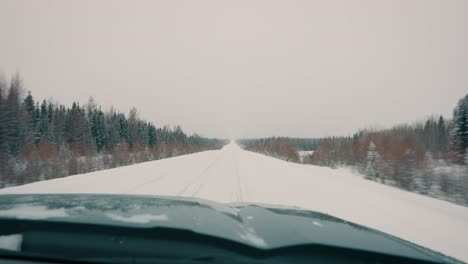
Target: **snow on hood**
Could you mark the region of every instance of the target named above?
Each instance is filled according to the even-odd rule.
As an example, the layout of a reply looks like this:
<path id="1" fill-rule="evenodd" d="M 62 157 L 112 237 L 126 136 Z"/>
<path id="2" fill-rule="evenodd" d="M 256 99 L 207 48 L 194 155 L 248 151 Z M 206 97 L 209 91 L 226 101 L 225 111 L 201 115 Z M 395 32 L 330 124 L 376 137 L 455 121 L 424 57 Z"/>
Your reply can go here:
<path id="1" fill-rule="evenodd" d="M 265 205 L 245 204 L 226 205 L 204 200 L 176 197 L 121 195 L 63 194 L 41 194 L 39 195 L 0 195 L 0 218 L 10 218 L 98 224 L 103 225 L 114 225 L 128 227 L 165 227 L 188 230 L 198 233 L 222 238 L 235 241 L 258 248 L 270 249 L 288 246 L 310 244 L 317 244 L 350 248 L 425 259 L 429 259 L 427 252 L 414 245 L 374 230 L 369 229 L 322 213 L 300 210 L 296 208 L 274 207 L 269 207 Z"/>
<path id="2" fill-rule="evenodd" d="M 124 216 L 112 213 L 108 213 L 107 216 L 113 220 L 125 222 L 134 223 L 140 224 L 149 223 L 153 221 L 168 221 L 168 219 L 167 215 L 163 214 L 162 215 L 142 214 L 128 216 Z"/>
<path id="3" fill-rule="evenodd" d="M 12 235 L 8 235 L 0 236 L 0 249 L 14 251 L 20 251 L 23 238 L 22 234 L 14 234 Z"/>
<path id="4" fill-rule="evenodd" d="M 64 208 L 52 209 L 42 205 L 35 205 L 21 204 L 5 210 L 0 210 L 0 217 L 8 218 L 29 219 L 36 220 L 40 219 L 44 219 L 56 217 L 67 217 L 68 215 Z"/>

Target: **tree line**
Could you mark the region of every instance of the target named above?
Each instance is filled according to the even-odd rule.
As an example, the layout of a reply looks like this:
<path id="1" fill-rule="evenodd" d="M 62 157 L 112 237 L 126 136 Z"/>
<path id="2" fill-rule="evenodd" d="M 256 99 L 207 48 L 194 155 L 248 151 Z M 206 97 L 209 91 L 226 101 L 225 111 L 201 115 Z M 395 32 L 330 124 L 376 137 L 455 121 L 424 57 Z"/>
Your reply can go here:
<path id="1" fill-rule="evenodd" d="M 282 137 L 268 137 L 270 138 L 250 139 L 240 139 L 236 142 L 247 150 L 265 154 L 271 156 L 287 161 L 294 162 L 300 162 L 300 157 L 297 149 L 303 150 L 309 148 L 317 147 L 317 142 L 313 139 L 305 139 Z"/>
<path id="2" fill-rule="evenodd" d="M 151 122 L 139 118 L 138 112 L 134 107 L 127 115 L 112 108 L 108 111 L 103 111 L 92 98 L 83 107 L 75 101 L 70 107 L 45 100 L 41 102 L 36 101 L 30 91 L 24 97 L 24 89 L 20 75 L 16 73 L 8 84 L 4 78 L 0 78 L 0 187 L 13 186 L 41 180 L 56 178 L 81 173 L 133 164 L 140 162 L 164 158 L 211 149 L 221 148 L 228 141 L 202 137 L 195 134 L 190 136 L 183 132 L 180 126 L 168 127 L 170 126 L 157 127 Z"/>
<path id="3" fill-rule="evenodd" d="M 410 191 L 446 200 L 468 206 L 468 95 L 459 100 L 454 110 L 452 119 L 447 119 L 442 116 L 428 118 L 423 122 L 399 125 L 389 129 L 378 130 L 366 129 L 360 130 L 352 136 L 344 137 L 331 137 L 312 139 L 308 142 L 317 142 L 309 149 L 294 146 L 296 150 L 314 150 L 312 154 L 305 157 L 301 162 L 315 165 L 332 167 L 347 166 L 352 167 L 364 175 L 367 179 L 394 186 Z M 269 138 L 243 141 L 247 149 L 257 151 L 274 156 L 279 156 L 278 152 L 273 155 L 271 150 L 274 145 L 278 145 L 282 138 Z M 288 144 L 288 140 L 283 140 L 283 144 Z M 298 159 L 288 159 L 293 162 Z"/>
<path id="4" fill-rule="evenodd" d="M 319 138 L 306 138 L 284 137 L 269 137 L 267 138 L 260 138 L 240 139 L 236 142 L 247 147 L 258 145 L 262 145 L 266 146 L 271 145 L 277 142 L 282 142 L 285 144 L 289 145 L 294 148 L 298 151 L 307 151 L 316 149 L 320 145 L 321 139 Z"/>
<path id="5" fill-rule="evenodd" d="M 331 139 L 323 139 L 320 145 L 306 162 L 313 164 L 332 167 L 341 166 L 353 166 L 368 179 L 398 187 L 407 190 L 447 200 L 464 205 L 468 205 L 468 95 L 459 100 L 454 110 L 453 118 L 449 121 L 442 116 L 429 118 L 424 122 L 397 126 L 387 130 L 363 130 L 350 137 L 346 137 Z"/>

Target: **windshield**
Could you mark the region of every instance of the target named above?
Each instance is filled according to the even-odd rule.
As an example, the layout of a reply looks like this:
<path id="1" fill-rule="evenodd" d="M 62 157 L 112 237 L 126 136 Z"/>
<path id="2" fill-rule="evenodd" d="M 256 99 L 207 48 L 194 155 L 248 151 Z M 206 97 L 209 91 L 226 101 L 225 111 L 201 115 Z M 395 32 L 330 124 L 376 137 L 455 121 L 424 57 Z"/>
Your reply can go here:
<path id="1" fill-rule="evenodd" d="M 204 252 L 202 258 L 223 255 L 228 251 L 265 258 L 290 253 L 291 247 L 318 246 L 332 248 L 326 256 L 343 257 L 344 248 L 357 256 L 399 257 L 428 262 L 468 261 L 468 48 L 468 2 L 455 0 L 329 1 L 312 0 L 194 1 L 110 1 L 0 0 L 0 157 L 0 223 L 0 263 L 3 256 L 43 256 L 51 260 L 79 260 L 78 255 L 53 252 L 81 252 L 95 262 L 117 249 L 104 243 L 92 255 L 87 241 L 120 235 L 136 243 L 162 243 L 161 237 L 183 244 L 157 245 L 177 250 L 186 259 L 195 260 L 193 252 Z M 164 255 L 139 251 L 133 246 L 127 250 L 129 259 Z M 206 250 L 220 243 L 227 243 L 222 252 Z M 191 231 L 190 241 L 174 232 Z M 48 234 L 62 243 L 44 242 Z M 190 244 L 198 249 L 183 254 Z M 134 234 L 125 230 L 148 230 Z"/>

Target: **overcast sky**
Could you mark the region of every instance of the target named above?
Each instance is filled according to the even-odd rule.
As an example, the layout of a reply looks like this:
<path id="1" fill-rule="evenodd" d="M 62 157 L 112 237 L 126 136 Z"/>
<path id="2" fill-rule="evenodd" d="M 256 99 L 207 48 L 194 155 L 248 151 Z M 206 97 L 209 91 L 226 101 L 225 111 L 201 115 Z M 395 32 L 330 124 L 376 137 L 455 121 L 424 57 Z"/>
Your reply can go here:
<path id="1" fill-rule="evenodd" d="M 26 88 L 38 99 L 52 99 L 68 105 L 73 101 L 85 103 L 90 95 L 107 110 L 111 105 L 126 112 L 134 105 L 139 111 L 140 116 L 158 125 L 179 123 L 188 133 L 197 132 L 205 136 L 228 137 L 253 137 L 277 135 L 307 137 L 350 134 L 362 127 L 387 127 L 398 123 L 420 120 L 432 114 L 450 116 L 458 99 L 468 93 L 468 1 L 443 0 L 333 1 L 252 0 L 240 1 L 126 1 L 0 0 L 0 71 L 9 76 L 17 70 L 21 73 Z"/>

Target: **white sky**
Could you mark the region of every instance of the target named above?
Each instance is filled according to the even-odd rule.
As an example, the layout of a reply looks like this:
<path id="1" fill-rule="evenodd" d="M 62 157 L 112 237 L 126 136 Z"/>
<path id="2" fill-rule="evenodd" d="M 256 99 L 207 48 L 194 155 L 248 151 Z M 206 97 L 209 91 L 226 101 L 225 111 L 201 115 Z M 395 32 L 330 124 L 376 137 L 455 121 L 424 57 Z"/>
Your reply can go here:
<path id="1" fill-rule="evenodd" d="M 0 0 L 0 69 L 7 77 L 18 69 L 25 80 L 25 86 L 38 99 L 50 98 L 68 105 L 73 101 L 86 102 L 90 95 L 105 108 L 114 107 L 126 112 L 133 106 L 137 107 L 142 117 L 158 125 L 179 123 L 188 133 L 197 132 L 206 136 L 229 137 L 251 137 L 276 135 L 308 137 L 334 135 L 348 135 L 363 127 L 374 126 L 386 127 L 398 123 L 419 120 L 433 114 L 450 116 L 457 101 L 468 92 L 468 1 L 445 0 L 329 1 L 256 0 L 232 1 L 118 1 L 110 0 L 50 1 Z"/>

